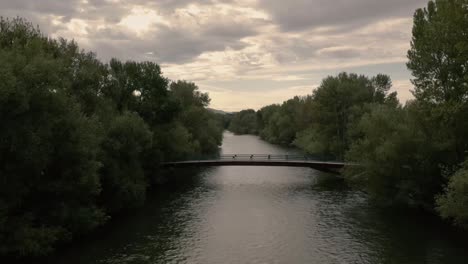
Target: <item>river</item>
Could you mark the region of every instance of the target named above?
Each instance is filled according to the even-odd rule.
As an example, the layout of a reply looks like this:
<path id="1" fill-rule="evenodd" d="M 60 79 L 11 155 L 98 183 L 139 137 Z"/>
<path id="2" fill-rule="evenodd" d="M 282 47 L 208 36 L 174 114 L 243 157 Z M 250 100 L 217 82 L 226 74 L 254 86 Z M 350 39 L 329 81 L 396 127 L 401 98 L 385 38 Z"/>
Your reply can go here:
<path id="1" fill-rule="evenodd" d="M 300 263 L 419 263 L 468 263 L 468 248 L 465 235 L 458 232 L 439 222 L 437 218 L 419 212 L 399 210 L 384 211 L 369 204 L 365 194 L 347 187 L 339 177 L 305 168 L 269 167 L 216 167 L 196 170 L 173 169 L 171 180 L 153 189 L 145 206 L 125 216 L 118 217 L 95 234 L 71 245 L 46 261 L 50 263 L 99 263 L 103 264 L 114 263 L 136 264 L 157 263 L 283 263 L 287 264 Z M 225 132 L 221 153 L 264 153 L 277 154 L 294 153 L 294 151 L 267 143 L 254 136 L 238 136 Z"/>

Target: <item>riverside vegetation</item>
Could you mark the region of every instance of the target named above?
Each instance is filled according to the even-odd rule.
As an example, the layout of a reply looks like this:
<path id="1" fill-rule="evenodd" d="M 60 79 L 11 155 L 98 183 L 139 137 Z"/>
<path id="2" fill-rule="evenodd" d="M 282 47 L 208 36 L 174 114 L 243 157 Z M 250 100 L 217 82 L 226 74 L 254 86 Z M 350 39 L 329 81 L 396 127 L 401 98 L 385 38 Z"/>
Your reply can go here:
<path id="1" fill-rule="evenodd" d="M 396 93 L 389 93 L 392 86 L 390 77 L 382 74 L 372 77 L 345 73 L 325 78 L 312 95 L 293 98 L 280 105 L 269 105 L 257 111 L 245 110 L 233 115 L 229 130 L 239 134 L 248 133 L 255 134 L 272 143 L 295 146 L 309 153 L 362 164 L 362 166 L 345 171 L 345 177 L 351 185 L 364 189 L 376 204 L 384 206 L 401 206 L 419 208 L 434 212 L 458 226 L 468 228 L 468 31 L 468 2 L 464 0 L 429 1 L 426 8 L 417 10 L 414 15 L 413 35 L 407 65 L 413 76 L 414 98 L 403 105 L 397 100 Z"/>
<path id="2" fill-rule="evenodd" d="M 82 51 L 74 41 L 48 38 L 24 19 L 2 19 L 0 23 L 0 117 L 2 124 L 0 131 L 0 255 L 15 256 L 28 256 L 47 255 L 58 245 L 92 231 L 106 222 L 112 216 L 142 204 L 151 182 L 159 176 L 158 162 L 171 159 L 176 159 L 216 152 L 222 140 L 223 117 L 208 111 L 206 107 L 210 101 L 208 95 L 200 92 L 195 84 L 184 81 L 172 82 L 162 75 L 160 67 L 156 63 L 112 60 L 108 63 L 100 62 L 93 53 Z"/>
<path id="3" fill-rule="evenodd" d="M 0 20 L 0 156 L 0 255 L 15 256 L 48 255 L 59 245 L 93 231 L 114 216 L 143 203 L 150 184 L 160 176 L 158 162 L 214 153 L 221 142 L 223 127 L 227 125 L 226 116 L 217 115 L 206 108 L 209 102 L 209 95 L 199 92 L 195 84 L 184 81 L 172 82 L 163 76 L 159 66 L 151 62 L 122 62 L 116 59 L 104 64 L 92 53 L 82 51 L 74 41 L 46 38 L 39 30 L 21 18 Z M 403 205 L 432 211 L 460 226 L 468 227 L 468 63 L 468 4 L 466 0 L 438 0 L 415 12 L 414 23 L 408 66 L 414 77 L 414 99 L 402 105 L 390 91 L 392 86 L 389 76 L 382 74 L 371 77 L 345 73 L 325 78 L 311 96 L 293 98 L 280 105 L 266 106 L 258 111 L 246 110 L 232 115 L 229 127 L 232 132 L 258 134 L 268 142 L 296 146 L 309 153 L 357 162 L 364 165 L 344 172 L 348 182 L 367 191 L 372 201 L 385 206 Z"/>

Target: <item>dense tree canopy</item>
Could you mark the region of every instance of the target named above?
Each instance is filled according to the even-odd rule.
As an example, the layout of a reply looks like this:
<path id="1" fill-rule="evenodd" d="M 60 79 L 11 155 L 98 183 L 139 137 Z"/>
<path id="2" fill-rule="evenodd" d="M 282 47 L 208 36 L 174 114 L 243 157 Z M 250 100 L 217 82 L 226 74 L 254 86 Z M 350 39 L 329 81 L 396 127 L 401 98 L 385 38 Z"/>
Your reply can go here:
<path id="1" fill-rule="evenodd" d="M 387 94 L 391 86 L 391 81 L 389 77 L 381 74 L 371 78 L 354 74 L 341 73 L 336 77 L 329 77 L 323 80 L 322 84 L 313 92 L 311 103 L 313 109 L 307 132 L 301 134 L 295 144 L 313 153 L 321 153 L 331 155 L 343 159 L 351 141 L 354 140 L 351 130 L 352 127 L 369 108 L 371 104 L 385 104 L 388 100 L 392 102 L 396 100 L 395 93 Z"/>
<path id="2" fill-rule="evenodd" d="M 414 94 L 419 101 L 436 104 L 451 102 L 459 102 L 467 100 L 468 92 L 467 68 L 468 54 L 467 36 L 468 34 L 468 9 L 466 0 L 437 0 L 435 1 L 429 1 L 427 8 L 417 10 L 414 16 L 413 37 L 411 43 L 411 48 L 408 52 L 409 63 L 407 64 L 414 77 L 413 82 L 415 87 Z"/>
<path id="3" fill-rule="evenodd" d="M 379 204 L 386 205 L 399 204 L 432 209 L 434 196 L 441 188 L 443 179 L 439 172 L 439 165 L 435 155 L 436 151 L 427 134 L 421 130 L 421 119 L 417 103 L 412 103 L 403 108 L 381 105 L 373 107 L 371 111 L 363 116 L 356 127 L 356 131 L 364 136 L 354 141 L 346 156 L 348 160 L 360 163 L 362 167 L 354 168 L 347 173 L 348 178 L 351 182 L 360 184 Z"/>
<path id="4" fill-rule="evenodd" d="M 360 122 L 357 130 L 365 136 L 354 143 L 347 157 L 351 160 L 366 164 L 360 170 L 349 173 L 349 179 L 359 182 L 378 200 L 385 203 L 396 202 L 438 211 L 444 218 L 454 219 L 457 224 L 467 225 L 466 210 L 462 210 L 463 199 L 464 169 L 457 170 L 466 157 L 468 146 L 468 95 L 467 82 L 468 78 L 466 48 L 468 44 L 467 32 L 468 8 L 466 1 L 451 0 L 447 1 L 429 1 L 427 8 L 416 10 L 414 18 L 413 37 L 408 55 L 408 67 L 413 73 L 414 94 L 416 99 L 402 108 L 389 108 L 374 111 Z M 386 129 L 379 131 L 383 125 Z"/>
<path id="5" fill-rule="evenodd" d="M 409 59 L 408 67 L 412 72 L 414 77 L 413 82 L 415 86 L 414 94 L 417 101 L 422 105 L 421 112 L 426 123 L 422 129 L 429 136 L 435 148 L 434 154 L 441 169 L 440 173 L 449 181 L 444 193 L 440 195 L 437 201 L 437 210 L 444 218 L 453 219 L 456 224 L 463 226 L 468 226 L 468 209 L 463 209 L 467 194 L 465 190 L 466 166 L 466 159 L 468 152 L 468 40 L 468 4 L 466 0 L 451 0 L 443 1 L 429 1 L 427 8 L 417 10 L 414 17 L 413 37 L 408 55 Z"/>
<path id="6" fill-rule="evenodd" d="M 146 178 L 143 164 L 144 158 L 152 144 L 152 132 L 142 118 L 135 113 L 127 112 L 114 118 L 107 129 L 107 133 L 102 143 L 102 156 L 101 181 L 104 188 L 101 195 L 105 206 L 109 212 L 116 212 L 126 208 L 130 208 L 144 203 L 146 189 L 148 185 L 148 181 Z"/>
<path id="7" fill-rule="evenodd" d="M 181 81 L 173 83 L 162 75 L 160 67 L 152 62 L 122 62 L 114 58 L 107 64 L 100 62 L 93 53 L 82 52 L 75 42 L 46 38 L 39 30 L 21 18 L 9 20 L 1 18 L 0 23 L 0 116 L 1 123 L 0 138 L 0 255 L 45 255 L 52 251 L 57 244 L 89 232 L 106 221 L 111 215 L 143 203 L 149 183 L 158 173 L 158 162 L 164 159 L 214 153 L 221 142 L 223 125 L 221 119 L 206 109 L 210 99 L 207 94 L 200 93 L 194 84 Z"/>
<path id="8" fill-rule="evenodd" d="M 233 115 L 230 121 L 229 130 L 237 134 L 255 134 L 258 132 L 256 114 L 255 110 L 251 109 L 247 109 L 249 110 L 243 110 Z"/>
<path id="9" fill-rule="evenodd" d="M 443 218 L 453 220 L 455 224 L 468 228 L 468 162 L 465 162 L 463 166 L 453 175 L 451 176 L 450 181 L 446 189 L 444 194 L 437 197 L 437 210 Z"/>
<path id="10" fill-rule="evenodd" d="M 348 149 L 351 141 L 358 136 L 353 133 L 353 126 L 363 114 L 369 111 L 372 105 L 379 104 L 399 105 L 395 93 L 389 93 L 391 86 L 391 81 L 388 76 L 380 74 L 371 78 L 354 74 L 342 73 L 335 77 L 331 76 L 324 79 L 321 85 L 315 90 L 311 96 L 293 98 L 280 105 L 272 105 L 264 107 L 255 114 L 255 110 L 243 110 L 233 116 L 229 129 L 236 133 L 245 133 L 258 134 L 264 139 L 273 143 L 285 145 L 294 145 L 309 153 L 343 159 L 345 153 Z"/>

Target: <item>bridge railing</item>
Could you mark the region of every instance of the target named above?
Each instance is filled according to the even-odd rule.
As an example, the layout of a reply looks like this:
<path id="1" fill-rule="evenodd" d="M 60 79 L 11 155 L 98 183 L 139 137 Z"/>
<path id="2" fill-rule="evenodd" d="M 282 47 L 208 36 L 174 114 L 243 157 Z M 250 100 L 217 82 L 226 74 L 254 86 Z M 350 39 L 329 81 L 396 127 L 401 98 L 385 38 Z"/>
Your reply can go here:
<path id="1" fill-rule="evenodd" d="M 223 154 L 218 157 L 218 159 L 225 160 L 290 160 L 309 161 L 318 160 L 317 157 L 309 156 L 310 155 L 289 154 Z"/>
<path id="2" fill-rule="evenodd" d="M 224 154 L 203 156 L 187 157 L 180 159 L 168 161 L 164 163 L 178 162 L 195 161 L 205 161 L 220 160 L 229 161 L 227 160 L 236 161 L 234 160 L 243 161 L 289 161 L 306 161 L 329 162 L 344 162 L 330 157 L 301 154 L 294 153 L 290 154 L 238 154 L 234 153 L 232 154 Z"/>

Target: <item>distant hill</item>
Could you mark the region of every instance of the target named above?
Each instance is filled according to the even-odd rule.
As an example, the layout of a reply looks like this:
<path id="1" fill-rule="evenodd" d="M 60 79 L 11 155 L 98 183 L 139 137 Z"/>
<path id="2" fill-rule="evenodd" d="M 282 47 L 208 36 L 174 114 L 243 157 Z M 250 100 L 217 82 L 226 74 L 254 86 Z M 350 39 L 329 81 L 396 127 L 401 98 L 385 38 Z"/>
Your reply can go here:
<path id="1" fill-rule="evenodd" d="M 208 108 L 206 109 L 214 113 L 226 115 L 224 114 L 231 114 L 230 112 L 226 112 L 221 110 L 210 108 Z"/>

